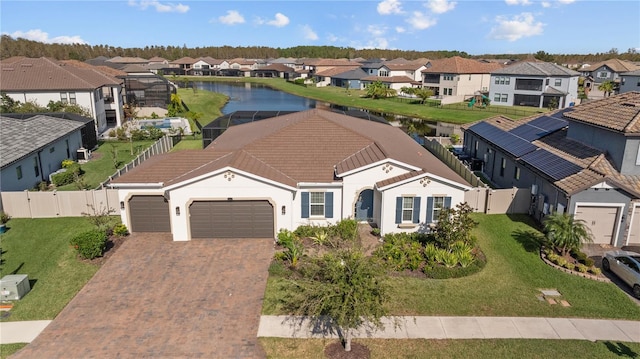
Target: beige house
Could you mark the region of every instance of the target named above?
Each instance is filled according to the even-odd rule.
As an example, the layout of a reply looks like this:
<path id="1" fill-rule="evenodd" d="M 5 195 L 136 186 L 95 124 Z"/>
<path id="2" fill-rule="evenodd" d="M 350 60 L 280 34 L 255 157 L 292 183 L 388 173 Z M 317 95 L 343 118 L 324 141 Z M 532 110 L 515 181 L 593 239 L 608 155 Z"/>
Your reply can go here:
<path id="1" fill-rule="evenodd" d="M 422 84 L 424 88 L 431 89 L 437 97 L 441 99 L 443 104 L 450 103 L 461 102 L 473 95 L 476 91 L 488 93 L 490 85 L 491 72 L 504 66 L 498 63 L 490 63 L 454 56 L 456 57 L 429 61 L 426 65 L 426 69 L 422 70 Z"/>

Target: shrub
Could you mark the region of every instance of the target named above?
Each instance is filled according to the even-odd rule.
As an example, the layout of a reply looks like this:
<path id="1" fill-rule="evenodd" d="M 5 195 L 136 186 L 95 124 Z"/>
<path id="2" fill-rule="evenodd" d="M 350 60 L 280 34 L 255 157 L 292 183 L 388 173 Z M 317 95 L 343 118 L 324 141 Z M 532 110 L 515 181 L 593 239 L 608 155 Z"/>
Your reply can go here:
<path id="1" fill-rule="evenodd" d="M 85 172 L 81 168 L 79 164 L 74 162 L 67 167 L 66 166 L 66 171 L 56 174 L 52 176 L 52 183 L 57 186 L 61 186 L 69 184 L 74 183 L 77 177 L 82 175 Z"/>
<path id="2" fill-rule="evenodd" d="M 126 225 L 122 224 L 116 224 L 113 228 L 113 234 L 117 236 L 122 237 L 126 236 L 130 233 L 129 232 L 127 228 Z"/>
<path id="3" fill-rule="evenodd" d="M 69 168 L 73 166 L 73 165 L 77 163 L 74 160 L 70 159 L 66 159 L 61 162 L 61 167 L 64 168 Z"/>
<path id="4" fill-rule="evenodd" d="M 386 236 L 383 245 L 374 252 L 374 255 L 387 263 L 392 269 L 397 271 L 410 270 L 417 270 L 424 261 L 423 250 L 421 244 L 411 239 L 410 236 L 399 233 Z"/>
<path id="5" fill-rule="evenodd" d="M 567 263 L 567 260 L 563 257 L 558 257 L 555 262 L 558 266 L 564 267 Z"/>
<path id="6" fill-rule="evenodd" d="M 588 258 L 587 256 L 584 252 L 580 251 L 572 251 L 571 254 L 578 262 L 583 263 L 584 263 L 587 258 Z"/>
<path id="7" fill-rule="evenodd" d="M 585 266 L 590 267 L 594 266 L 595 262 L 592 258 L 586 258 L 584 262 L 583 263 Z"/>
<path id="8" fill-rule="evenodd" d="M 437 257 L 438 249 L 435 245 L 434 243 L 427 243 L 424 249 L 424 252 L 425 256 L 428 261 L 435 262 Z"/>
<path id="9" fill-rule="evenodd" d="M 472 264 L 464 268 L 460 266 L 449 268 L 439 265 L 429 265 L 424 267 L 423 271 L 428 278 L 437 279 L 441 279 L 458 278 L 468 276 L 478 272 L 486 265 L 486 259 L 482 256 L 478 256 Z"/>
<path id="10" fill-rule="evenodd" d="M 375 236 L 380 236 L 381 233 L 380 228 L 372 228 L 371 233 L 372 234 Z"/>
<path id="11" fill-rule="evenodd" d="M 597 267 L 590 267 L 589 270 L 592 274 L 596 275 L 600 275 L 601 273 L 601 269 Z"/>
<path id="12" fill-rule="evenodd" d="M 457 260 L 461 267 L 465 268 L 472 264 L 474 260 L 474 257 L 471 251 L 471 249 L 467 250 L 459 250 L 455 252 L 454 253 L 457 259 Z"/>
<path id="13" fill-rule="evenodd" d="M 288 258 L 287 257 L 286 253 L 282 251 L 277 251 L 279 252 L 275 252 L 274 257 L 275 260 L 280 261 L 284 261 Z"/>
<path id="14" fill-rule="evenodd" d="M 575 266 L 576 265 L 570 262 L 566 262 L 564 266 L 565 268 L 570 270 L 574 270 Z"/>
<path id="15" fill-rule="evenodd" d="M 455 252 L 451 252 L 444 250 L 442 250 L 441 259 L 446 268 L 452 268 L 457 266 L 458 262 L 458 257 Z"/>
<path id="16" fill-rule="evenodd" d="M 577 270 L 581 273 L 587 273 L 588 271 L 588 267 L 583 264 L 578 264 L 577 266 Z"/>
<path id="17" fill-rule="evenodd" d="M 354 240 L 357 238 L 358 222 L 354 219 L 343 219 L 336 224 L 336 231 L 338 236 L 343 239 L 348 240 Z"/>
<path id="18" fill-rule="evenodd" d="M 95 229 L 90 231 L 84 232 L 74 237 L 70 241 L 71 245 L 74 247 L 80 256 L 86 259 L 93 259 L 102 255 L 106 247 L 107 236 L 105 232 L 100 230 Z"/>
<path id="19" fill-rule="evenodd" d="M 0 211 L 0 224 L 5 224 L 9 221 L 11 217 L 5 212 L 1 210 Z"/>
<path id="20" fill-rule="evenodd" d="M 328 233 L 324 230 L 318 230 L 315 235 L 310 238 L 313 240 L 314 244 L 322 246 L 329 244 L 331 244 L 330 237 Z"/>
<path id="21" fill-rule="evenodd" d="M 301 238 L 306 238 L 313 237 L 318 229 L 318 227 L 311 225 L 302 225 L 295 229 L 293 233 L 297 236 Z"/>
<path id="22" fill-rule="evenodd" d="M 548 258 L 549 261 L 556 263 L 559 257 L 557 254 L 553 253 L 552 253 L 550 254 L 549 254 L 547 258 Z"/>

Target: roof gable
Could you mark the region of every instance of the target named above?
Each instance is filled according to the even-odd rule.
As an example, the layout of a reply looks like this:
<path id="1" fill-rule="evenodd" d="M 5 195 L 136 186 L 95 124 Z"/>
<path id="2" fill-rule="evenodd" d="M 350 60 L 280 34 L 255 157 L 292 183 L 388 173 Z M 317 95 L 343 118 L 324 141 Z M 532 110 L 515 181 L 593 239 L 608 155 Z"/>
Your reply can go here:
<path id="1" fill-rule="evenodd" d="M 491 72 L 493 74 L 527 75 L 532 76 L 542 76 L 546 77 L 553 76 L 579 76 L 578 72 L 569 69 L 552 63 L 544 62 L 519 62 L 512 65 L 499 69 L 497 69 Z"/>
<path id="2" fill-rule="evenodd" d="M 487 63 L 472 59 L 468 59 L 457 56 L 454 57 L 429 61 L 427 64 L 427 69 L 421 71 L 424 73 L 439 73 L 462 74 L 476 74 L 489 73 L 492 71 L 502 67 L 502 65 L 497 63 Z"/>
<path id="3" fill-rule="evenodd" d="M 613 96 L 600 100 L 589 102 L 576 107 L 572 111 L 567 111 L 562 115 L 566 118 L 593 125 L 628 134 L 640 134 L 640 92 L 628 92 L 619 95 Z"/>

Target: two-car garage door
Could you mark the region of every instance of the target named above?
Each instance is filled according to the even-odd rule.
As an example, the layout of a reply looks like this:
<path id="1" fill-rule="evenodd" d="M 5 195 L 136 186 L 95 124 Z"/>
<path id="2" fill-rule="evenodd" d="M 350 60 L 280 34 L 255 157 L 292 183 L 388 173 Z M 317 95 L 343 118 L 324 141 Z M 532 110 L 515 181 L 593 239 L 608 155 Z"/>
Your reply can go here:
<path id="1" fill-rule="evenodd" d="M 268 201 L 260 200 L 247 200 L 245 201 L 194 201 L 189 208 L 189 218 L 191 234 L 191 238 L 274 238 L 274 211 L 272 206 Z"/>

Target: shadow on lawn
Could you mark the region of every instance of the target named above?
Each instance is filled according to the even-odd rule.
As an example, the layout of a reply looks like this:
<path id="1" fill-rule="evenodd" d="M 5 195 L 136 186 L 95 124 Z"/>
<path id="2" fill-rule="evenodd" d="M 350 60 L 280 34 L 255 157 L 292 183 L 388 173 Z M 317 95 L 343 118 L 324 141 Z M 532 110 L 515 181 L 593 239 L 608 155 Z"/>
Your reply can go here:
<path id="1" fill-rule="evenodd" d="M 511 233 L 515 240 L 520 243 L 526 251 L 531 252 L 539 252 L 540 248 L 544 241 L 544 237 L 541 233 L 530 230 L 522 231 L 524 230 L 518 230 Z"/>
<path id="2" fill-rule="evenodd" d="M 604 343 L 609 351 L 613 353 L 619 357 L 638 358 L 639 357 L 638 353 L 634 352 L 631 348 L 620 342 L 614 343 L 607 341 Z"/>

